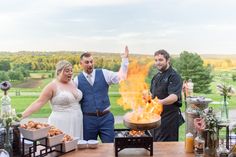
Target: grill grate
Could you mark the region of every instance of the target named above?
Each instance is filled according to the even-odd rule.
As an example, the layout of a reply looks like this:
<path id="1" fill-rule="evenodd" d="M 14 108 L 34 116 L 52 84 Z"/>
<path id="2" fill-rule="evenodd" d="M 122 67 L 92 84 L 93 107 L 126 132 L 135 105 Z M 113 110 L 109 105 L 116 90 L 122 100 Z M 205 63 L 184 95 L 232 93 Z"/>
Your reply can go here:
<path id="1" fill-rule="evenodd" d="M 143 148 L 147 149 L 150 153 L 150 156 L 153 156 L 153 138 L 149 131 L 145 131 L 145 133 L 139 137 L 137 137 L 129 135 L 129 133 L 130 129 L 115 129 L 115 143 L 114 141 L 115 149 L 115 156 L 118 157 L 118 152 L 126 148 Z"/>

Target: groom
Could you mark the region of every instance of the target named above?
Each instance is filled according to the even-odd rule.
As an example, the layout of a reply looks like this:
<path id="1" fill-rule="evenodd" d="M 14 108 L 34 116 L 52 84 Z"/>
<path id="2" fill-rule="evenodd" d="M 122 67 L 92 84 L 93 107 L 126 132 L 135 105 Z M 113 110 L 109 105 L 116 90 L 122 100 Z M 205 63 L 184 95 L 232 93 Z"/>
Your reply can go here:
<path id="1" fill-rule="evenodd" d="M 94 62 L 92 54 L 87 52 L 82 54 L 80 57 L 80 64 L 84 71 L 78 75 L 74 80 L 77 87 L 83 92 L 83 97 L 81 101 L 81 105 L 83 114 L 83 128 L 84 140 L 88 140 L 92 139 L 97 140 L 98 135 L 103 143 L 109 143 L 113 142 L 114 138 L 114 117 L 110 110 L 110 103 L 108 93 L 109 85 L 118 83 L 122 80 L 126 78 L 128 69 L 128 59 L 129 51 L 126 45 L 124 54 L 122 55 L 122 59 L 121 66 L 119 72 L 115 72 L 105 69 L 94 69 Z"/>

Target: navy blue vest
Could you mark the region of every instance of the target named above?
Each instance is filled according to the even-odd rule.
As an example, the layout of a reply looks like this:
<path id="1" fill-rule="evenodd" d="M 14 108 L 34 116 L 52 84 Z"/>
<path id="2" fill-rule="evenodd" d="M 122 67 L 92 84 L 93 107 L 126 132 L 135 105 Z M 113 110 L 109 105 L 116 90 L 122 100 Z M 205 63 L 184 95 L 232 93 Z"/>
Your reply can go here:
<path id="1" fill-rule="evenodd" d="M 80 101 L 83 113 L 84 112 L 96 112 L 96 110 L 103 111 L 108 107 L 110 106 L 110 103 L 108 93 L 109 86 L 106 81 L 104 77 L 103 73 L 101 69 L 96 69 L 95 74 L 95 80 L 93 86 L 91 86 L 83 74 L 84 73 L 80 73 L 78 76 L 78 89 L 80 89 L 82 91 L 83 95 L 83 97 L 81 101 Z"/>

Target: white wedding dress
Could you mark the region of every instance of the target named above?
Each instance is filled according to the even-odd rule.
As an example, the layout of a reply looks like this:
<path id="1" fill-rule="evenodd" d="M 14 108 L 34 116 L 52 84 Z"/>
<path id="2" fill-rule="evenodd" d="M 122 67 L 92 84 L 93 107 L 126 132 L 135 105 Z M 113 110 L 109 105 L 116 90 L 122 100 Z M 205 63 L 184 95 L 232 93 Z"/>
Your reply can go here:
<path id="1" fill-rule="evenodd" d="M 81 106 L 79 102 L 82 98 L 82 93 L 80 90 L 76 90 L 78 91 L 78 95 L 76 96 L 72 93 L 70 91 L 62 90 L 58 88 L 55 96 L 51 99 L 50 103 L 51 103 L 52 112 L 48 119 L 48 123 L 63 131 L 65 133 L 75 138 L 82 139 L 83 139 L 83 115 L 81 110 Z"/>

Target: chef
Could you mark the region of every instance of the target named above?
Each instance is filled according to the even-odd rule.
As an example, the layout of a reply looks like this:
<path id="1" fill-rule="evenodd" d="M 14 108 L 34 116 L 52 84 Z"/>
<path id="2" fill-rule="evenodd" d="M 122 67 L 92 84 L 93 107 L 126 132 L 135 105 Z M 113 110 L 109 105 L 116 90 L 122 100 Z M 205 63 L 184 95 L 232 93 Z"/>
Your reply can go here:
<path id="1" fill-rule="evenodd" d="M 163 50 L 160 50 L 154 53 L 155 65 L 158 70 L 157 74 L 152 78 L 151 84 L 150 91 L 152 94 L 152 98 L 158 97 L 159 101 L 159 103 L 163 104 L 163 111 L 161 114 L 161 126 L 152 130 L 151 129 L 152 136 L 153 134 L 154 141 L 178 141 L 178 134 L 179 126 L 184 123 L 184 120 L 182 116 L 179 108 L 182 106 L 181 98 L 182 82 L 180 75 L 174 70 L 170 64 L 170 56 L 167 51 Z"/>

